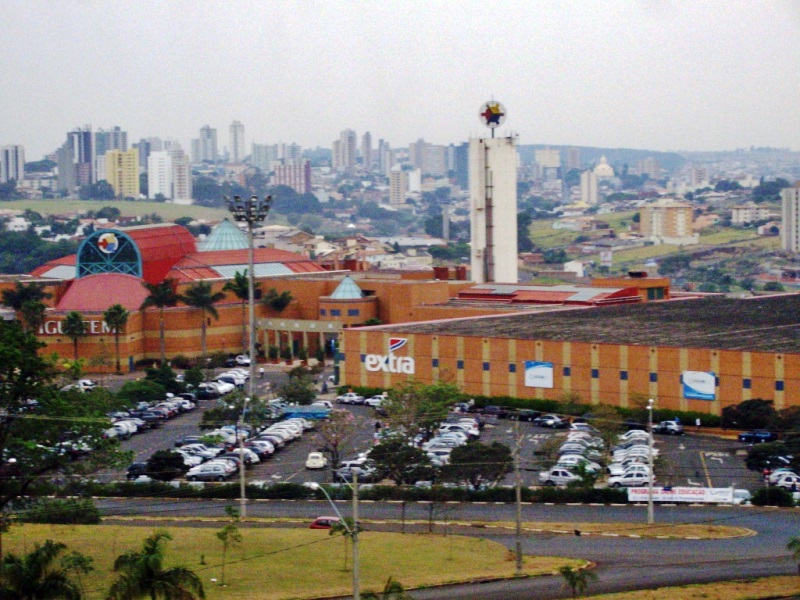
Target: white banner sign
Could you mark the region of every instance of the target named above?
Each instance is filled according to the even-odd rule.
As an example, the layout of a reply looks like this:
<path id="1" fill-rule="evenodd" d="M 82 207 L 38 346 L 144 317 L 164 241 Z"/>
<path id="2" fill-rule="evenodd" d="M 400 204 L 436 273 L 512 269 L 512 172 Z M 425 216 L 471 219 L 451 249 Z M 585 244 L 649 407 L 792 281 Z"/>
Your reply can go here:
<path id="1" fill-rule="evenodd" d="M 527 387 L 554 388 L 553 375 L 553 363 L 547 362 L 529 361 L 525 361 L 524 385 Z"/>
<path id="2" fill-rule="evenodd" d="M 733 503 L 733 488 L 673 487 L 669 488 L 653 487 L 653 500 L 659 502 L 681 502 L 704 503 Z M 628 502 L 648 502 L 648 487 L 638 487 L 636 488 L 628 488 Z"/>

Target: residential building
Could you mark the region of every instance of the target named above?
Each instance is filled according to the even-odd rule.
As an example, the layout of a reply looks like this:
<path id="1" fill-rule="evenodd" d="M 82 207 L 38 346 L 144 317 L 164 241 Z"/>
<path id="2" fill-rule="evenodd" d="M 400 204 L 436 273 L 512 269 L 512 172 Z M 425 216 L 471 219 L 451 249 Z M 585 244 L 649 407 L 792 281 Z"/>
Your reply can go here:
<path id="1" fill-rule="evenodd" d="M 731 212 L 731 223 L 734 225 L 744 225 L 755 222 L 769 219 L 770 215 L 770 211 L 768 207 L 752 203 L 732 207 Z"/>
<path id="2" fill-rule="evenodd" d="M 273 170 L 273 164 L 279 160 L 277 145 L 266 145 L 253 143 L 250 161 L 252 165 L 256 167 L 266 174 Z"/>
<path id="3" fill-rule="evenodd" d="M 567 149 L 566 160 L 566 168 L 569 172 L 569 170 L 577 169 L 581 169 L 582 164 L 581 159 L 581 153 L 580 148 L 572 147 Z"/>
<path id="4" fill-rule="evenodd" d="M 395 165 L 389 173 L 389 185 L 390 189 L 389 200 L 391 205 L 395 206 L 404 205 L 406 202 L 406 198 L 409 191 L 409 172 L 402 169 L 400 165 Z"/>
<path id="5" fill-rule="evenodd" d="M 782 214 L 781 245 L 782 249 L 795 253 L 800 252 L 800 182 L 792 187 L 783 189 L 781 193 L 782 197 Z"/>
<path id="6" fill-rule="evenodd" d="M 286 159 L 283 164 L 276 164 L 274 168 L 274 174 L 272 178 L 273 185 L 284 185 L 290 187 L 300 194 L 311 193 L 311 167 L 309 159 Z"/>
<path id="7" fill-rule="evenodd" d="M 192 156 L 192 162 L 199 163 L 206 161 L 211 162 L 216 162 L 218 158 L 217 133 L 216 129 L 206 125 L 200 129 L 199 138 L 192 140 L 191 152 Z"/>
<path id="8" fill-rule="evenodd" d="M 353 171 L 356 163 L 357 147 L 356 132 L 350 129 L 347 129 L 342 131 L 338 140 L 334 141 L 333 146 L 333 168 L 340 171 Z"/>
<path id="9" fill-rule="evenodd" d="M 517 212 L 517 160 L 516 139 L 512 137 L 500 138 L 471 138 L 469 155 L 471 235 L 471 278 L 475 283 L 495 282 L 518 283 Z"/>
<path id="10" fill-rule="evenodd" d="M 191 166 L 189 158 L 180 147 L 176 145 L 169 151 L 172 165 L 172 198 L 177 201 L 180 200 L 189 201 L 192 197 L 192 175 Z"/>
<path id="11" fill-rule="evenodd" d="M 121 130 L 120 126 L 116 126 L 107 131 L 101 128 L 95 133 L 95 152 L 96 156 L 102 156 L 111 150 L 116 150 L 127 151 L 128 147 L 127 132 Z"/>
<path id="12" fill-rule="evenodd" d="M 643 206 L 640 211 L 640 232 L 643 237 L 659 244 L 663 243 L 681 245 L 699 244 L 699 235 L 693 232 L 693 206 L 677 201 L 671 198 L 663 198 L 654 203 Z"/>
<path id="13" fill-rule="evenodd" d="M 0 147 L 0 183 L 6 183 L 11 180 L 21 182 L 25 177 L 24 171 L 25 159 L 24 147 L 20 145 L 8 145 Z"/>
<path id="14" fill-rule="evenodd" d="M 469 143 L 465 142 L 455 147 L 454 152 L 454 175 L 455 183 L 463 190 L 469 189 Z"/>
<path id="15" fill-rule="evenodd" d="M 154 199 L 160 196 L 167 198 L 172 198 L 172 160 L 169 152 L 163 151 L 150 152 L 147 164 L 148 188 L 148 198 Z"/>
<path id="16" fill-rule="evenodd" d="M 598 185 L 598 178 L 592 169 L 581 172 L 580 181 L 580 198 L 582 203 L 591 205 L 595 205 L 599 202 Z"/>
<path id="17" fill-rule="evenodd" d="M 229 162 L 235 163 L 239 163 L 243 161 L 245 153 L 244 126 L 240 121 L 234 120 L 231 124 L 229 130 L 229 135 L 230 151 Z"/>
<path id="18" fill-rule="evenodd" d="M 365 132 L 362 137 L 361 152 L 362 162 L 365 169 L 367 172 L 372 171 L 373 163 L 372 137 L 370 132 Z"/>
<path id="19" fill-rule="evenodd" d="M 70 195 L 74 195 L 79 187 L 92 184 L 96 181 L 95 176 L 95 163 L 94 138 L 91 125 L 87 125 L 82 128 L 77 128 L 67 134 L 67 139 L 56 154 L 56 160 L 58 167 L 58 184 L 59 190 L 64 190 Z"/>
<path id="20" fill-rule="evenodd" d="M 105 155 L 105 162 L 106 180 L 113 188 L 116 195 L 123 198 L 138 198 L 140 194 L 140 187 L 138 157 L 138 150 L 134 148 L 127 151 L 115 150 L 107 151 Z"/>

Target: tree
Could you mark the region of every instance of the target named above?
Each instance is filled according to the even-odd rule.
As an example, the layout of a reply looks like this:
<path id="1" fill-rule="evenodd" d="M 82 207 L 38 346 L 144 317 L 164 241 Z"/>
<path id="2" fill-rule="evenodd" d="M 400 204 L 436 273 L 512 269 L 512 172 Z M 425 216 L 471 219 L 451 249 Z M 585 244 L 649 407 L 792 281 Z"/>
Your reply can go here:
<path id="1" fill-rule="evenodd" d="M 571 591 L 573 599 L 585 592 L 590 582 L 598 580 L 596 574 L 585 569 L 575 569 L 570 566 L 564 566 L 559 569 L 559 572 L 565 580 L 565 584 Z"/>
<path id="2" fill-rule="evenodd" d="M 221 585 L 226 585 L 225 581 L 225 571 L 227 556 L 227 552 L 229 548 L 241 544 L 243 537 L 236 524 L 239 519 L 238 512 L 230 507 L 226 507 L 226 511 L 233 519 L 223 527 L 220 531 L 216 533 L 216 537 L 220 540 L 223 546 L 223 551 L 221 571 Z"/>
<path id="3" fill-rule="evenodd" d="M 180 566 L 165 570 L 163 566 L 165 555 L 165 543 L 173 538 L 166 531 L 160 530 L 145 539 L 142 551 L 130 551 L 121 555 L 115 560 L 113 570 L 120 575 L 110 588 L 107 596 L 109 600 L 133 600 L 141 598 L 149 598 L 153 600 L 192 600 L 206 597 L 200 577 L 190 569 Z"/>
<path id="4" fill-rule="evenodd" d="M 81 313 L 77 311 L 70 311 L 65 317 L 62 326 L 63 332 L 68 338 L 72 340 L 74 351 L 73 359 L 78 360 L 78 341 L 83 337 L 88 335 L 86 324 Z"/>
<path id="5" fill-rule="evenodd" d="M 262 303 L 276 312 L 281 313 L 294 299 L 290 291 L 285 291 L 280 293 L 279 294 L 275 288 L 271 288 L 264 294 Z"/>
<path id="6" fill-rule="evenodd" d="M 104 311 L 103 316 L 106 323 L 112 331 L 114 335 L 115 342 L 116 374 L 121 374 L 119 339 L 121 330 L 124 329 L 128 321 L 129 315 L 128 311 L 121 304 L 115 304 Z"/>
<path id="7" fill-rule="evenodd" d="M 787 550 L 791 550 L 793 559 L 797 564 L 798 574 L 800 574 L 800 537 L 796 536 L 792 536 L 787 545 Z"/>
<path id="8" fill-rule="evenodd" d="M 249 299 L 249 278 L 247 274 L 247 269 L 243 273 L 235 272 L 233 280 L 227 282 L 222 289 L 227 292 L 228 291 L 232 292 L 241 302 L 242 334 L 242 346 L 244 355 L 248 353 L 247 331 L 246 324 L 247 326 L 246 310 Z M 260 283 L 254 284 L 254 295 L 257 296 L 260 292 Z"/>
<path id="9" fill-rule="evenodd" d="M 343 571 L 347 571 L 348 553 L 349 540 L 352 539 L 353 532 L 355 531 L 355 523 L 351 517 L 345 517 L 343 520 L 333 524 L 329 531 L 329 536 L 341 535 L 344 541 L 344 558 Z"/>
<path id="10" fill-rule="evenodd" d="M 526 212 L 519 212 L 517 215 L 517 226 L 518 248 L 518 252 L 531 252 L 536 248 L 530 237 L 530 227 L 532 223 L 532 216 Z"/>
<path id="11" fill-rule="evenodd" d="M 454 448 L 450 456 L 450 463 L 443 468 L 443 477 L 451 481 L 463 482 L 469 485 L 475 490 L 487 485 L 495 484 L 513 469 L 513 461 L 511 450 L 506 446 L 497 442 L 488 445 L 475 441 L 471 441 L 464 445 Z"/>
<path id="12" fill-rule="evenodd" d="M 150 402 L 160 400 L 164 398 L 167 392 L 164 386 L 153 381 L 143 380 L 139 381 L 126 381 L 122 386 L 117 395 L 119 399 L 131 406 L 134 406 L 140 402 Z"/>
<path id="13" fill-rule="evenodd" d="M 771 400 L 755 399 L 751 399 L 732 406 L 725 407 L 722 412 L 721 423 L 723 429 L 727 427 L 741 429 L 764 429 L 774 427 L 778 420 L 778 414 Z"/>
<path id="14" fill-rule="evenodd" d="M 776 292 L 785 292 L 785 287 L 779 282 L 775 281 L 766 282 L 763 286 L 763 291 Z"/>
<path id="15" fill-rule="evenodd" d="M 51 298 L 51 294 L 44 292 L 43 286 L 34 283 L 26 284 L 16 281 L 14 289 L 7 289 L 2 291 L 2 295 L 3 303 L 17 311 L 21 310 L 26 302 L 31 301 L 35 301 L 42 302 L 43 300 Z"/>
<path id="16" fill-rule="evenodd" d="M 47 600 L 52 599 L 79 600 L 83 597 L 79 585 L 70 578 L 70 568 L 55 564 L 55 560 L 66 548 L 65 544 L 47 540 L 42 545 L 36 544 L 34 550 L 25 556 L 19 556 L 10 552 L 2 560 L 2 576 L 0 580 L 0 597 L 4 598 L 24 600 Z"/>
<path id="17" fill-rule="evenodd" d="M 445 419 L 451 405 L 458 401 L 460 394 L 458 387 L 454 384 L 442 381 L 426 386 L 416 381 L 410 380 L 400 384 L 389 391 L 388 397 L 382 404 L 382 408 L 386 411 L 387 419 L 394 430 L 405 431 L 408 438 L 412 438 L 421 432 L 428 438 L 441 421 Z"/>
<path id="18" fill-rule="evenodd" d="M 161 362 L 165 362 L 165 344 L 164 321 L 164 308 L 173 307 L 177 304 L 179 297 L 175 289 L 175 279 L 168 278 L 157 284 L 153 284 L 146 282 L 142 283 L 149 293 L 148 297 L 142 303 L 140 310 L 144 311 L 149 308 L 154 307 L 159 309 L 160 323 L 160 344 Z"/>
<path id="19" fill-rule="evenodd" d="M 351 411 L 339 409 L 335 409 L 330 412 L 329 418 L 318 424 L 315 433 L 315 442 L 322 451 L 330 455 L 330 467 L 334 470 L 338 468 L 341 458 L 352 450 L 355 445 L 355 435 L 358 429 L 357 421 Z"/>
<path id="20" fill-rule="evenodd" d="M 394 435 L 386 438 L 373 448 L 369 455 L 370 460 L 374 461 L 376 468 L 383 477 L 393 480 L 397 485 L 401 485 L 428 478 L 430 474 L 431 466 L 430 460 L 423 450 L 409 444 L 405 437 L 398 435 Z"/>
<path id="21" fill-rule="evenodd" d="M 205 359 L 207 355 L 207 346 L 206 335 L 207 331 L 206 318 L 206 314 L 211 315 L 215 319 L 219 320 L 219 315 L 214 305 L 225 298 L 224 292 L 213 292 L 211 283 L 204 281 L 198 281 L 190 286 L 180 298 L 185 304 L 200 310 L 201 318 L 201 337 L 202 355 Z"/>
<path id="22" fill-rule="evenodd" d="M 175 373 L 167 363 L 163 362 L 154 367 L 145 368 L 145 380 L 154 382 L 162 386 L 166 391 L 175 394 L 180 393 L 184 390 L 184 385 L 178 381 Z"/>
<path id="23" fill-rule="evenodd" d="M 286 402 L 302 405 L 310 405 L 316 398 L 316 390 L 314 381 L 312 377 L 308 375 L 302 375 L 297 377 L 289 377 L 285 383 L 280 386 L 278 393 Z"/>
<path id="24" fill-rule="evenodd" d="M 41 328 L 45 320 L 46 306 L 43 302 L 35 300 L 28 300 L 23 303 L 20 313 L 28 331 L 35 333 Z"/>
<path id="25" fill-rule="evenodd" d="M 196 389 L 205 379 L 202 369 L 197 366 L 193 366 L 184 373 L 184 383 L 191 389 Z"/>
<path id="26" fill-rule="evenodd" d="M 171 481 L 183 475 L 187 471 L 183 458 L 179 453 L 168 450 L 158 450 L 151 455 L 147 462 L 147 476 L 158 481 Z"/>

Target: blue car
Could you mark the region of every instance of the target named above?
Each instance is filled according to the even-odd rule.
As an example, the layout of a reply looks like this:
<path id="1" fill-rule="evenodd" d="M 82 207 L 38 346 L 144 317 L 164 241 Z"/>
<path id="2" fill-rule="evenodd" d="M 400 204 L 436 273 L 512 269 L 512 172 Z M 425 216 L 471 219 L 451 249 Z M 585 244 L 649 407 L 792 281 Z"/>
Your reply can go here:
<path id="1" fill-rule="evenodd" d="M 744 432 L 738 435 L 739 442 L 750 443 L 762 443 L 771 442 L 777 440 L 777 434 L 764 430 L 753 430 L 755 431 Z"/>

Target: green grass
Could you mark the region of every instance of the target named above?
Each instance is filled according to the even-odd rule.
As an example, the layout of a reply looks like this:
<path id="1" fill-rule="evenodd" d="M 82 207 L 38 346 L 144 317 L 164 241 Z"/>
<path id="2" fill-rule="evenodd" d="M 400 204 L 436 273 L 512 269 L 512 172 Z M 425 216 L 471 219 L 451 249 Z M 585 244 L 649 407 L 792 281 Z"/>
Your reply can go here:
<path id="1" fill-rule="evenodd" d="M 220 587 L 222 547 L 215 534 L 223 527 L 220 522 L 216 527 L 166 527 L 174 539 L 167 546 L 167 567 L 180 564 L 195 571 L 203 581 L 208 599 L 245 600 L 257 599 L 276 600 L 346 594 L 351 590 L 352 578 L 350 569 L 344 570 L 344 538 L 330 535 L 325 530 L 263 528 L 240 528 L 244 544 L 229 551 L 226 569 L 226 587 Z M 515 558 L 499 543 L 472 537 L 368 532 L 360 536 L 361 590 L 380 590 L 390 576 L 408 588 L 475 579 L 514 576 Z M 13 527 L 3 538 L 4 552 L 26 553 L 32 550 L 35 542 L 51 539 L 67 544 L 69 551 L 78 551 L 93 558 L 95 570 L 84 580 L 88 600 L 101 599 L 113 579 L 112 565 L 117 556 L 129 550 L 139 550 L 144 539 L 153 532 L 153 528 L 110 525 L 76 526 L 25 525 Z M 586 561 L 562 558 L 525 557 L 524 572 L 528 575 L 552 573 L 563 565 L 580 566 Z"/>
<path id="2" fill-rule="evenodd" d="M 782 576 L 705 584 L 665 587 L 652 590 L 647 590 L 592 596 L 588 597 L 605 600 L 690 600 L 701 598 L 708 600 L 752 600 L 772 598 L 797 598 L 800 587 L 800 578 L 793 576 Z M 589 588 L 591 592 L 591 583 Z"/>

